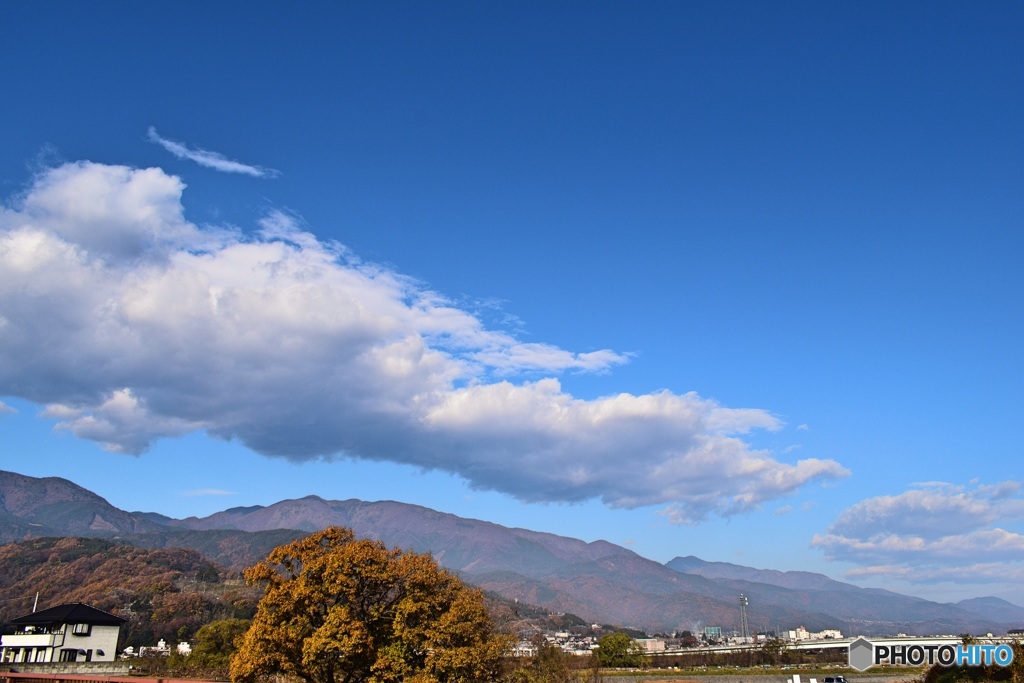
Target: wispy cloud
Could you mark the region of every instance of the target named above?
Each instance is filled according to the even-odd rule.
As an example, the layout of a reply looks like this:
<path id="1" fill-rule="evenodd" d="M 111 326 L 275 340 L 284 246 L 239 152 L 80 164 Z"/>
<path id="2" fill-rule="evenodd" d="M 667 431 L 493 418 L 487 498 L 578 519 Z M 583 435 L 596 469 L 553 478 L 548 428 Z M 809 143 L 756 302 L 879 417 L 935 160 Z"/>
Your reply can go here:
<path id="1" fill-rule="evenodd" d="M 848 577 L 856 579 L 868 579 L 872 578 L 897 579 L 918 584 L 952 582 L 960 585 L 969 584 L 1008 584 L 1015 589 L 1024 582 L 1024 563 L 980 562 L 948 567 L 936 566 L 913 567 L 905 565 L 878 565 L 854 569 L 847 573 Z"/>
<path id="2" fill-rule="evenodd" d="M 7 414 L 16 414 L 17 410 L 10 406 L 9 406 L 2 401 L 0 401 L 0 415 Z"/>
<path id="3" fill-rule="evenodd" d="M 190 149 L 186 144 L 161 137 L 152 126 L 148 129 L 147 137 L 150 141 L 160 145 L 180 159 L 188 159 L 202 166 L 223 172 L 232 173 L 238 173 L 263 178 L 271 178 L 279 176 L 280 172 L 276 170 L 248 164 L 228 159 L 220 153 L 201 149 Z"/>
<path id="4" fill-rule="evenodd" d="M 220 489 L 210 488 L 206 488 L 202 489 L 197 489 L 180 492 L 182 496 L 189 497 L 218 496 L 226 496 L 237 495 L 237 492 Z"/>
<path id="5" fill-rule="evenodd" d="M 578 352 L 543 343 L 523 343 L 511 331 L 489 327 L 478 315 L 392 269 L 359 260 L 339 244 L 320 241 L 296 217 L 273 212 L 250 234 L 201 228 L 184 219 L 183 183 L 159 169 L 141 170 L 82 162 L 49 170 L 0 218 L 0 393 L 47 405 L 46 415 L 59 421 L 59 427 L 115 451 L 139 455 L 156 440 L 200 430 L 222 439 L 236 439 L 259 453 L 297 461 L 348 457 L 392 461 L 457 474 L 476 488 L 501 491 L 525 501 L 579 501 L 597 498 L 614 507 L 663 506 L 671 522 L 693 524 L 712 514 L 735 516 L 812 483 L 848 475 L 836 461 L 810 458 L 790 463 L 750 446 L 742 437 L 755 430 L 780 430 L 782 421 L 763 409 L 726 407 L 693 393 L 614 394 L 594 399 L 577 398 L 561 387 L 560 372 L 606 372 L 630 361 L 630 354 L 604 349 Z"/>

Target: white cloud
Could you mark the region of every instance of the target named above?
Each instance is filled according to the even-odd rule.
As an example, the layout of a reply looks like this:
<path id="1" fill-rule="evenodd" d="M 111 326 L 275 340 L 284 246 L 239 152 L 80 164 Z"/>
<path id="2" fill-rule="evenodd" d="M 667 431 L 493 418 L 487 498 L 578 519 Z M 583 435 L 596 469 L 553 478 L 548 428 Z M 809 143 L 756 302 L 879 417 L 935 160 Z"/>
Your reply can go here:
<path id="1" fill-rule="evenodd" d="M 180 249 L 210 246 L 220 235 L 202 232 L 184 220 L 180 198 L 185 186 L 178 178 L 166 175 L 159 169 L 134 169 L 83 162 L 68 164 L 49 170 L 37 177 L 29 193 L 21 199 L 18 211 L 5 211 L 5 229 L 20 230 L 21 239 L 8 242 L 8 263 L 11 267 L 28 270 L 38 268 L 42 263 L 81 259 L 81 264 L 99 259 L 107 261 L 141 258 L 160 258 Z"/>
<path id="2" fill-rule="evenodd" d="M 180 159 L 187 159 L 195 162 L 202 166 L 223 172 L 232 173 L 238 173 L 263 178 L 272 178 L 281 174 L 276 170 L 242 163 L 228 159 L 220 153 L 199 149 L 189 149 L 185 144 L 161 137 L 151 125 L 147 133 L 147 139 L 159 145 Z"/>
<path id="3" fill-rule="evenodd" d="M 1008 481 L 995 485 L 975 485 L 971 488 L 930 481 L 896 496 L 881 496 L 865 500 L 844 511 L 824 534 L 815 535 L 811 546 L 821 548 L 829 559 L 852 562 L 861 566 L 849 573 L 853 577 L 886 576 L 921 582 L 948 580 L 983 580 L 974 570 L 981 565 L 1001 566 L 1005 572 L 1020 572 L 1024 567 L 1024 535 L 1002 528 L 1024 518 L 1024 500 L 1019 497 L 1022 486 L 1018 481 Z"/>
<path id="4" fill-rule="evenodd" d="M 59 427 L 116 451 L 139 455 L 155 440 L 201 430 L 223 439 L 237 438 L 258 453 L 297 460 L 350 457 L 392 461 L 456 473 L 478 488 L 502 491 L 528 501 L 574 501 L 597 498 L 614 507 L 665 505 L 670 520 L 690 524 L 711 514 L 736 515 L 812 482 L 845 476 L 848 472 L 833 460 L 807 459 L 788 464 L 750 446 L 739 437 L 757 429 L 779 430 L 782 422 L 762 409 L 729 409 L 692 393 L 620 394 L 586 401 L 566 393 L 554 374 L 570 371 L 603 372 L 628 361 L 630 356 L 605 349 L 579 353 L 540 343 L 524 343 L 413 280 L 381 266 L 360 261 L 339 244 L 321 242 L 294 217 L 273 212 L 252 236 L 199 228 L 183 219 L 181 180 L 160 171 L 77 162 L 43 173 L 19 201 L 0 212 L 0 393 L 47 405 L 45 415 L 59 421 Z"/>
<path id="5" fill-rule="evenodd" d="M 12 407 L 7 405 L 2 401 L 0 401 L 0 415 L 7 414 L 16 414 L 18 411 Z"/>
<path id="6" fill-rule="evenodd" d="M 1021 489 L 1020 482 L 1005 482 L 996 486 L 977 486 L 971 490 L 943 483 L 929 483 L 895 496 L 880 496 L 863 501 L 844 511 L 829 529 L 831 533 L 856 538 L 863 538 L 884 532 L 905 536 L 934 539 L 975 530 L 1001 519 L 1024 519 L 1024 499 L 1010 497 Z"/>
<path id="7" fill-rule="evenodd" d="M 203 421 L 183 419 L 172 415 L 153 415 L 134 394 L 131 388 L 121 388 L 113 391 L 98 405 L 85 409 L 58 403 L 48 405 L 43 412 L 44 416 L 60 420 L 57 427 L 73 432 L 76 436 L 98 442 L 107 450 L 126 453 L 140 453 L 146 449 L 155 436 L 179 436 L 203 428 Z"/>
<path id="8" fill-rule="evenodd" d="M 199 489 L 184 491 L 180 495 L 187 497 L 223 496 L 237 495 L 237 492 L 213 488 L 205 488 Z"/>
<path id="9" fill-rule="evenodd" d="M 847 573 L 848 577 L 867 579 L 879 577 L 887 579 L 897 579 L 915 583 L 931 583 L 954 582 L 960 585 L 995 584 L 1005 584 L 1016 589 L 1024 580 L 1024 563 L 1014 563 L 986 562 L 947 567 L 910 567 L 902 565 L 881 565 L 855 569 Z"/>

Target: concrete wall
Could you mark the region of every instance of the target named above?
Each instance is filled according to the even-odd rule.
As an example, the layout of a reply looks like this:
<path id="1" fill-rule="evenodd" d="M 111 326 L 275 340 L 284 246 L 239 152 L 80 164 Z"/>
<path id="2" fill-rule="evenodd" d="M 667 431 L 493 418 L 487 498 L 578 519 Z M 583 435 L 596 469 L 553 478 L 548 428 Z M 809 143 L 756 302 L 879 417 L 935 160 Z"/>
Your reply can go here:
<path id="1" fill-rule="evenodd" d="M 76 674 L 94 676 L 127 676 L 130 672 L 130 663 L 122 661 L 112 662 L 83 662 L 16 664 L 8 664 L 0 665 L 0 671 L 8 671 L 18 673 L 60 674 L 64 675 L 71 674 Z"/>

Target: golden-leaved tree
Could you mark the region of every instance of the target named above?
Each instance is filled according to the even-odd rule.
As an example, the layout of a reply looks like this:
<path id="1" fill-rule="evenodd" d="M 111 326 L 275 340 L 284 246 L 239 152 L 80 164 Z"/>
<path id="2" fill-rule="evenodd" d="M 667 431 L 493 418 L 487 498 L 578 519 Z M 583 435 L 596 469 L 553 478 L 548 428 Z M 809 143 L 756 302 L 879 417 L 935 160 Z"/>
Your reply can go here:
<path id="1" fill-rule="evenodd" d="M 438 566 L 431 556 L 392 550 L 377 541 L 357 540 L 349 529 L 333 527 L 274 549 L 266 560 L 246 570 L 246 581 L 266 587 L 250 629 L 242 637 L 229 669 L 234 683 L 254 683 L 263 677 L 282 674 L 313 683 L 385 683 L 404 681 L 412 683 L 476 683 L 498 679 L 501 660 L 510 646 L 510 638 L 496 632 L 484 606 L 482 594 Z"/>

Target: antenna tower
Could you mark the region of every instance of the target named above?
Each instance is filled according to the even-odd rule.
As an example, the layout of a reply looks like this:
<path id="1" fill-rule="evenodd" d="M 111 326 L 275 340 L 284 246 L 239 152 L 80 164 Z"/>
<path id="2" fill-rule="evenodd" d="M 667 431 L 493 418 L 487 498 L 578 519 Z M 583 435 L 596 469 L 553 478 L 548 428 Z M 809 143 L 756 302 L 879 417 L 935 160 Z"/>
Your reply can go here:
<path id="1" fill-rule="evenodd" d="M 739 598 L 740 602 L 741 620 L 741 635 L 745 642 L 749 634 L 748 630 L 747 609 L 749 602 L 748 598 L 744 594 L 740 594 Z"/>

